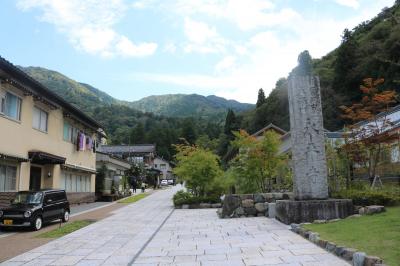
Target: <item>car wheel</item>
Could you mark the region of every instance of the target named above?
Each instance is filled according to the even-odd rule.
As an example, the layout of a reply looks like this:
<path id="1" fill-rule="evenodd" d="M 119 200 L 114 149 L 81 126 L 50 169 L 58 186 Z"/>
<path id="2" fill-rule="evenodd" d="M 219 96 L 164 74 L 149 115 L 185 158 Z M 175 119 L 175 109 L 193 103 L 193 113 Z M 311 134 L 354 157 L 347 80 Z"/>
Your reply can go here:
<path id="1" fill-rule="evenodd" d="M 69 210 L 64 210 L 62 220 L 64 222 L 68 222 L 70 217 L 70 215 Z"/>
<path id="2" fill-rule="evenodd" d="M 42 228 L 43 224 L 43 219 L 39 216 L 37 216 L 33 221 L 33 222 L 32 226 L 35 231 L 39 231 Z"/>

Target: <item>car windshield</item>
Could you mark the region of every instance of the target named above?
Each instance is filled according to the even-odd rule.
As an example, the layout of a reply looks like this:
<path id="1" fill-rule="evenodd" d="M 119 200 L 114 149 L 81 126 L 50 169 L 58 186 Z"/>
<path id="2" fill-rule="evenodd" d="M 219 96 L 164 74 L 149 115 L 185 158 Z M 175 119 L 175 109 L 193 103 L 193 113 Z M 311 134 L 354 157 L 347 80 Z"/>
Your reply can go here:
<path id="1" fill-rule="evenodd" d="M 18 203 L 27 204 L 37 204 L 41 203 L 42 197 L 43 197 L 43 193 L 41 192 L 22 192 L 18 193 L 17 194 L 13 202 L 13 203 L 18 204 Z"/>

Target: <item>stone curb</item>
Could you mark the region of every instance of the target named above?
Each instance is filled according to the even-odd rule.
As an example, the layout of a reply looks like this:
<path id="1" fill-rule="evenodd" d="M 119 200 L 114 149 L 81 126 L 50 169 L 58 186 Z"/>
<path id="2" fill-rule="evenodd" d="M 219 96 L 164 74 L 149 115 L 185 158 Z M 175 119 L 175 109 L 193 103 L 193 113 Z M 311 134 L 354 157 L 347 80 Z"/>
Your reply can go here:
<path id="1" fill-rule="evenodd" d="M 185 204 L 173 207 L 176 209 L 208 209 L 210 208 L 217 209 L 222 207 L 222 204 L 220 203 L 212 203 L 214 204 L 206 203 L 202 203 L 198 204 Z"/>
<path id="2" fill-rule="evenodd" d="M 320 238 L 318 233 L 313 232 L 302 227 L 301 224 L 290 224 L 290 230 L 295 233 L 298 234 L 307 239 L 311 242 L 333 254 L 347 261 L 352 263 L 353 266 L 383 266 L 385 265 L 382 259 L 378 257 L 373 256 L 369 256 L 365 253 L 357 250 L 353 248 L 344 247 Z"/>

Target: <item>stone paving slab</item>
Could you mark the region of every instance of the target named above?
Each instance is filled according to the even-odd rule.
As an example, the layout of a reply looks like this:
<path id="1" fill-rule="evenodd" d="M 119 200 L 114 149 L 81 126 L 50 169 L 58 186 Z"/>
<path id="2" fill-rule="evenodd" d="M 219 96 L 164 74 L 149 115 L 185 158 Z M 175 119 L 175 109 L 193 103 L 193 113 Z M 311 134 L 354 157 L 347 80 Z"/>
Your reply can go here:
<path id="1" fill-rule="evenodd" d="M 214 209 L 202 209 L 198 210 L 175 210 L 171 216 L 136 260 L 133 265 L 156 265 L 160 266 L 169 265 L 234 265 L 300 265 L 305 266 L 320 265 L 345 266 L 349 264 L 299 236 L 289 231 L 287 226 L 275 220 L 262 217 L 235 219 L 219 219 Z"/>
<path id="2" fill-rule="evenodd" d="M 128 265 L 132 260 L 172 211 L 172 196 L 179 188 L 178 186 L 170 189 L 159 191 L 133 204 L 128 205 L 113 212 L 113 215 L 65 236 L 50 242 L 44 245 L 22 254 L 0 264 L 1 265 L 113 265 Z"/>
<path id="3" fill-rule="evenodd" d="M 85 266 L 94 265 L 155 265 L 159 266 L 176 265 L 189 265 L 193 266 L 216 265 L 242 266 L 253 265 L 298 265 L 307 266 L 322 265 L 343 266 L 349 264 L 288 230 L 287 226 L 275 220 L 263 217 L 236 219 L 218 219 L 215 209 L 185 210 L 173 210 L 171 197 L 180 186 L 157 192 L 143 199 L 138 202 L 116 210 L 113 215 L 82 229 L 18 256 L 0 265 L 81 265 Z"/>

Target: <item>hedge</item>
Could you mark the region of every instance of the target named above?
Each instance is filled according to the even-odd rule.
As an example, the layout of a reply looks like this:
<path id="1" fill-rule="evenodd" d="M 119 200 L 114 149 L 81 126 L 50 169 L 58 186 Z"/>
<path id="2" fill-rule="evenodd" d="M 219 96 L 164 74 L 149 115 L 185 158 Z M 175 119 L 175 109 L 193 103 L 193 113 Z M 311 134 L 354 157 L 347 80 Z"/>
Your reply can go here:
<path id="1" fill-rule="evenodd" d="M 335 198 L 343 198 L 352 199 L 354 204 L 362 206 L 373 205 L 382 205 L 387 206 L 392 205 L 396 205 L 400 203 L 400 194 L 395 190 L 391 191 L 385 190 L 360 190 L 351 189 L 347 190 L 344 190 L 333 194 L 332 196 Z"/>

